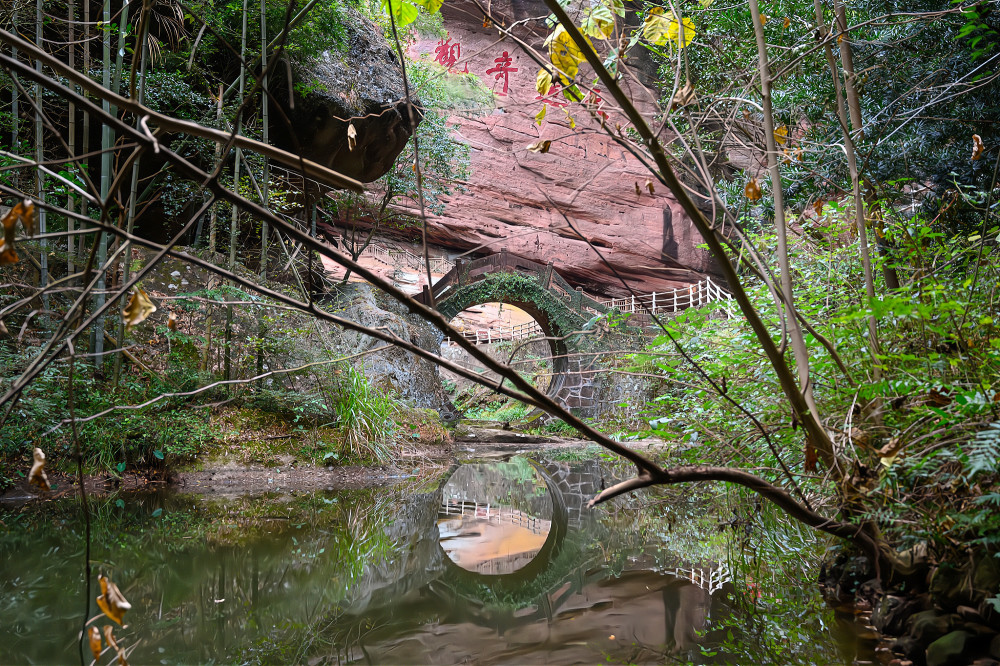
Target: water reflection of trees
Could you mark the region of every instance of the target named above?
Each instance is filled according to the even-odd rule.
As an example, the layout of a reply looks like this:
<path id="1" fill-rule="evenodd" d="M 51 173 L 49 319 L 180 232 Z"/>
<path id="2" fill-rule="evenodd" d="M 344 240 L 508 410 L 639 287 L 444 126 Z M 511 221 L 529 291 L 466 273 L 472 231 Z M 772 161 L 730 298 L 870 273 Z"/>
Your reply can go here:
<path id="1" fill-rule="evenodd" d="M 494 506 L 499 505 L 507 506 L 535 517 L 551 519 L 552 506 L 545 483 L 531 463 L 525 457 L 514 457 L 509 461 L 484 464 L 468 464 L 458 467 L 450 477 L 443 489 L 443 501 L 447 503 L 463 503 L 468 502 Z"/>
<path id="2" fill-rule="evenodd" d="M 126 616 L 127 629 L 116 631 L 119 641 L 135 650 L 129 658 L 134 663 L 158 663 L 166 653 L 173 660 L 206 664 L 265 640 L 272 627 L 302 626 L 318 619 L 345 599 L 346 594 L 366 573 L 366 564 L 394 552 L 390 524 L 398 518 L 404 521 L 407 503 L 382 492 L 339 493 L 335 499 L 316 496 L 279 500 L 240 498 L 223 504 L 181 497 L 132 497 L 119 506 L 112 500 L 96 504 L 92 513 L 94 567 L 111 574 L 133 606 Z M 65 662 L 75 660 L 77 644 L 45 639 L 52 636 L 71 636 L 78 633 L 84 590 L 79 563 L 82 559 L 82 531 L 77 508 L 71 503 L 51 503 L 39 514 L 18 519 L 18 528 L 0 534 L 0 622 L 11 634 L 0 650 L 0 662 Z"/>

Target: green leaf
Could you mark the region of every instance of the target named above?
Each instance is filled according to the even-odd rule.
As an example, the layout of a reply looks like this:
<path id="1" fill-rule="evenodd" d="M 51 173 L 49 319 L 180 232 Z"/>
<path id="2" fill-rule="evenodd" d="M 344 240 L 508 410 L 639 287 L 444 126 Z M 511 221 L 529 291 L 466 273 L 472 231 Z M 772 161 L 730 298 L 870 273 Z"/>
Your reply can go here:
<path id="1" fill-rule="evenodd" d="M 593 8 L 584 19 L 582 27 L 585 34 L 593 38 L 602 39 L 608 39 L 614 34 L 615 22 L 611 9 L 603 5 L 598 5 Z"/>
<path id="2" fill-rule="evenodd" d="M 443 0 L 413 0 L 417 4 L 424 8 L 427 12 L 432 13 L 438 12 L 443 3 Z"/>
<path id="3" fill-rule="evenodd" d="M 151 516 L 155 518 L 160 516 L 163 512 L 162 508 L 157 508 L 152 512 Z"/>
<path id="4" fill-rule="evenodd" d="M 126 464 L 125 462 L 121 462 L 116 465 L 116 470 L 120 473 L 124 472 L 126 468 Z"/>
<path id="5" fill-rule="evenodd" d="M 154 457 L 160 460 L 164 460 L 164 453 L 160 450 L 154 450 L 153 453 Z"/>
<path id="6" fill-rule="evenodd" d="M 397 27 L 403 27 L 415 21 L 418 15 L 417 7 L 408 0 L 382 0 L 382 7 L 385 12 L 393 17 Z"/>

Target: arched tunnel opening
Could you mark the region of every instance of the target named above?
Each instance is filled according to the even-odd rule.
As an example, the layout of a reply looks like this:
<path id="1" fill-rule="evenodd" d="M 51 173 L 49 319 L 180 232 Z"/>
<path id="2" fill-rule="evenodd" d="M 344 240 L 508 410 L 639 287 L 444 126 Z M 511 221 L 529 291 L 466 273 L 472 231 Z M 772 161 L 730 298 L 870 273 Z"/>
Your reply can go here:
<path id="1" fill-rule="evenodd" d="M 452 318 L 450 323 L 468 340 L 495 360 L 509 365 L 540 391 L 554 397 L 563 385 L 568 363 L 565 343 L 551 332 L 551 325 L 544 312 L 529 303 L 513 303 L 493 301 L 468 306 Z M 445 391 L 455 406 L 466 418 L 510 423 L 520 421 L 532 411 L 531 407 L 447 370 L 441 371 Z M 440 346 L 442 356 L 496 384 L 500 377 L 474 358 L 453 339 L 445 338 Z"/>

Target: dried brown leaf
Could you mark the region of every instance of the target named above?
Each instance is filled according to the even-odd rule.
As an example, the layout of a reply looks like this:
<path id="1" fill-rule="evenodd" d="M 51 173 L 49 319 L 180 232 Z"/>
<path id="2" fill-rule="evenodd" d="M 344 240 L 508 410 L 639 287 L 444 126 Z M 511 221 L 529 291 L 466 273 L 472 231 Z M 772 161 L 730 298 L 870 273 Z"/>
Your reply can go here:
<path id="1" fill-rule="evenodd" d="M 101 574 L 99 581 L 102 593 L 97 599 L 97 604 L 107 617 L 121 625 L 124 613 L 131 608 L 130 604 L 124 597 L 115 584 L 108 578 Z M 117 649 L 117 647 L 110 638 L 110 630 L 106 629 L 105 636 L 109 644 Z"/>
<path id="2" fill-rule="evenodd" d="M 972 134 L 973 144 L 973 150 L 971 160 L 976 161 L 981 158 L 984 151 L 984 144 L 981 137 L 977 134 Z"/>
<path id="3" fill-rule="evenodd" d="M 671 101 L 670 109 L 673 110 L 687 106 L 693 103 L 696 99 L 696 93 L 693 85 L 689 80 L 674 96 Z"/>
<path id="4" fill-rule="evenodd" d="M 157 311 L 156 307 L 142 288 L 137 287 L 132 293 L 127 304 L 123 310 L 122 316 L 128 330 L 146 320 L 151 315 Z"/>
<path id="5" fill-rule="evenodd" d="M 527 146 L 527 150 L 531 152 L 543 154 L 548 153 L 551 146 L 552 140 L 540 140 L 535 142 L 534 142 Z"/>
<path id="6" fill-rule="evenodd" d="M 347 134 L 348 144 L 349 151 L 353 151 L 356 146 L 357 132 L 355 127 L 353 123 L 349 123 L 347 130 Z"/>
<path id="7" fill-rule="evenodd" d="M 91 626 L 88 634 L 89 646 L 95 660 L 99 660 L 102 649 L 101 635 L 99 629 L 95 626 Z"/>
<path id="8" fill-rule="evenodd" d="M 758 202 L 762 197 L 762 191 L 755 177 L 753 178 L 745 185 L 745 195 L 750 202 Z"/>
<path id="9" fill-rule="evenodd" d="M 29 474 L 29 483 L 47 491 L 51 489 L 47 476 L 44 470 L 46 457 L 43 451 L 36 446 L 33 451 L 33 457 L 34 461 Z"/>

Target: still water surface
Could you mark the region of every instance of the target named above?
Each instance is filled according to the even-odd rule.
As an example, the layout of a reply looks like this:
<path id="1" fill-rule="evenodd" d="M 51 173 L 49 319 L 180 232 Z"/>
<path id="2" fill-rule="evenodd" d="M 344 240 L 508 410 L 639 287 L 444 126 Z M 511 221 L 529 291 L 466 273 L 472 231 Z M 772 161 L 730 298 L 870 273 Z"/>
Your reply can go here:
<path id="1" fill-rule="evenodd" d="M 585 509 L 606 474 L 597 462 L 536 463 L 519 456 L 509 460 L 461 465 L 433 479 L 362 490 L 218 497 L 165 492 L 98 499 L 92 511 L 94 568 L 110 575 L 133 606 L 114 633 L 134 664 L 238 663 L 390 663 L 565 664 L 588 663 L 841 663 L 852 658 L 851 638 L 807 591 L 812 583 L 779 598 L 751 603 L 730 581 L 727 567 L 706 544 L 719 538 L 694 528 L 707 524 L 704 504 L 689 497 L 671 506 L 672 523 L 620 508 Z M 0 664 L 78 662 L 77 637 L 84 606 L 83 527 L 74 501 L 0 509 Z M 91 589 L 88 617 L 98 616 Z"/>

